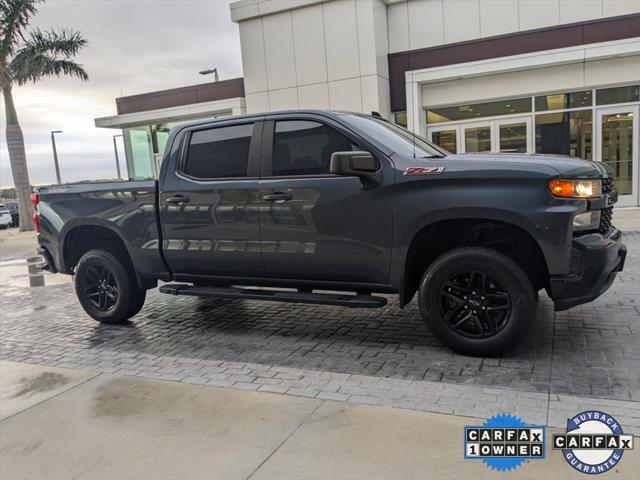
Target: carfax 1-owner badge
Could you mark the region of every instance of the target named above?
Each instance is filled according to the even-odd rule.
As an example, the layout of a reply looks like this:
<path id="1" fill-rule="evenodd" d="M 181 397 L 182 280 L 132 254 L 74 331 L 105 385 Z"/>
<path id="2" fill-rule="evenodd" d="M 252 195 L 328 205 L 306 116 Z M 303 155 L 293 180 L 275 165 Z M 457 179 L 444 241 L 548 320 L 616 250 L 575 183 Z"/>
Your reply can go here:
<path id="1" fill-rule="evenodd" d="M 633 449 L 633 436 L 624 434 L 622 427 L 612 416 L 600 411 L 584 411 L 567 420 L 566 433 L 553 435 L 553 450 L 560 450 L 568 463 L 575 469 L 583 473 L 592 474 L 604 473 L 612 469 L 620 460 L 625 450 Z"/>
<path id="2" fill-rule="evenodd" d="M 466 426 L 464 439 L 465 459 L 478 459 L 483 461 L 487 466 L 499 471 L 507 471 L 517 468 L 527 460 L 541 460 L 545 458 L 545 426 L 528 426 L 519 418 L 508 414 L 494 415 L 481 426 Z"/>

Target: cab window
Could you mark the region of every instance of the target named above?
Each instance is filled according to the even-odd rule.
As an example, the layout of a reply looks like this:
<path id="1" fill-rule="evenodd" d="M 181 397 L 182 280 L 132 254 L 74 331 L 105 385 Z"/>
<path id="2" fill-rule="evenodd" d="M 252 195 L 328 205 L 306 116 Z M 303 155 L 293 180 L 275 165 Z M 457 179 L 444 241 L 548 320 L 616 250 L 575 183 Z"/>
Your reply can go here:
<path id="1" fill-rule="evenodd" d="M 343 134 L 331 127 L 318 122 L 303 120 L 289 120 L 285 121 L 277 121 L 275 125 L 273 152 L 273 176 L 310 175 L 316 175 L 329 174 L 331 154 L 340 151 L 354 151 L 359 150 L 358 146 Z"/>
<path id="2" fill-rule="evenodd" d="M 251 139 L 253 130 L 253 124 L 244 124 L 194 131 L 191 135 L 183 170 L 185 174 L 195 178 L 203 179 L 233 177 L 246 177 Z"/>

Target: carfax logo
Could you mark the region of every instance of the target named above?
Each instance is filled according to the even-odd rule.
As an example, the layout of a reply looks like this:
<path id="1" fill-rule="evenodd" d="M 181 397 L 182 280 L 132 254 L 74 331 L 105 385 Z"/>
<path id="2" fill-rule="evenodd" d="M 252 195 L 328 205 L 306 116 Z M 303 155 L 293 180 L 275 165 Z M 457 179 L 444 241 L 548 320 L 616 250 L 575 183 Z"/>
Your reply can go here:
<path id="1" fill-rule="evenodd" d="M 585 411 L 567 420 L 566 434 L 553 434 L 553 449 L 561 450 L 566 461 L 575 469 L 583 473 L 592 474 L 604 473 L 612 469 L 620 460 L 624 451 L 633 448 L 633 435 L 625 435 L 620 425 L 612 416 L 600 411 Z"/>
<path id="2" fill-rule="evenodd" d="M 480 459 L 488 466 L 499 471 L 508 471 L 519 467 L 527 459 L 545 459 L 545 442 L 546 432 L 544 426 L 527 426 L 517 417 L 506 414 L 492 416 L 481 427 L 465 426 L 464 446 L 465 450 L 465 459 Z"/>

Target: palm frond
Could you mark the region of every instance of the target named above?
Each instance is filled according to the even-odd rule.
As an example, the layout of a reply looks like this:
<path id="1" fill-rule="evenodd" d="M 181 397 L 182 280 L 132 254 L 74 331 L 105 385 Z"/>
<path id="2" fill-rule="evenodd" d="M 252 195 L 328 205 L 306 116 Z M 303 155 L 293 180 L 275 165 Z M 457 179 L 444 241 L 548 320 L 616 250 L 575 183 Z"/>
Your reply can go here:
<path id="1" fill-rule="evenodd" d="M 75 76 L 84 80 L 88 80 L 88 75 L 81 66 L 71 60 L 87 42 L 80 33 L 71 30 L 51 31 L 44 32 L 36 30 L 31 33 L 30 37 L 15 54 L 9 66 L 13 78 L 19 85 L 30 81 L 34 82 L 43 77 L 54 75 L 58 76 L 65 75 Z"/>
<path id="2" fill-rule="evenodd" d="M 30 33 L 30 36 L 22 48 L 30 50 L 34 53 L 38 53 L 43 54 L 47 53 L 56 56 L 63 56 L 67 58 L 74 56 L 87 44 L 87 40 L 83 38 L 80 32 L 67 29 L 44 31 L 37 29 Z"/>
<path id="3" fill-rule="evenodd" d="M 19 40 L 25 40 L 24 30 L 27 26 L 31 17 L 36 13 L 37 5 L 43 0 L 0 0 L 0 63 L 4 63 L 9 56 L 15 51 Z"/>
<path id="4" fill-rule="evenodd" d="M 88 75 L 82 65 L 67 59 L 58 59 L 48 55 L 40 54 L 32 55 L 28 57 L 17 54 L 11 64 L 13 81 L 20 85 L 24 84 L 30 81 L 35 82 L 44 77 L 51 76 L 70 76 L 79 78 L 84 81 L 88 80 Z"/>

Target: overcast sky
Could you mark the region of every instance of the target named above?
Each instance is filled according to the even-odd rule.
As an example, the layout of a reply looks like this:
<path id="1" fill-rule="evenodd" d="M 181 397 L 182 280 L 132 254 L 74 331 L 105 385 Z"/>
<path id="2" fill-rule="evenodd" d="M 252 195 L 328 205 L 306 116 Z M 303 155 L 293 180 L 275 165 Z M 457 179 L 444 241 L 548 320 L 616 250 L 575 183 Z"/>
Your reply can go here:
<path id="1" fill-rule="evenodd" d="M 50 130 L 64 130 L 56 136 L 62 181 L 116 177 L 112 138 L 119 130 L 95 128 L 94 118 L 116 114 L 115 97 L 212 81 L 211 77 L 202 77 L 197 72 L 207 67 L 218 66 L 222 80 L 242 76 L 240 45 L 237 25 L 230 20 L 228 0 L 50 0 L 42 4 L 31 25 L 42 29 L 68 27 L 81 31 L 89 43 L 77 58 L 89 74 L 90 80 L 84 83 L 76 79 L 54 77 L 37 83 L 13 88 L 14 98 L 25 140 L 28 165 L 32 183 L 39 184 L 56 182 L 50 136 Z M 13 185 L 6 146 L 4 105 L 2 103 L 0 117 L 0 185 L 4 187 Z M 120 137 L 121 167 L 125 173 L 124 156 Z"/>

